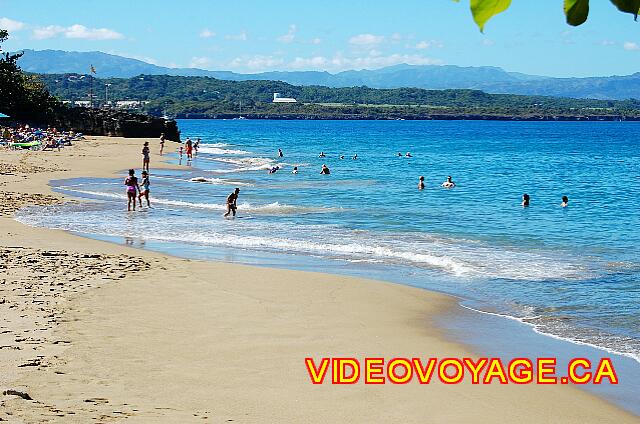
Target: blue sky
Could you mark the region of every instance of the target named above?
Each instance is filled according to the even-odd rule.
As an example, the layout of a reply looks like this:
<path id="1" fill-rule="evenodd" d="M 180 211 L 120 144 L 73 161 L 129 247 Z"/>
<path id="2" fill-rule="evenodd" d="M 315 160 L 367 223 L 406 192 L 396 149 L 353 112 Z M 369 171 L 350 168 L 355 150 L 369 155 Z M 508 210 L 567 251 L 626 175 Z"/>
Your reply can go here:
<path id="1" fill-rule="evenodd" d="M 456 3 L 450 0 L 344 1 L 331 0 L 315 1 L 263 0 L 229 1 L 205 0 L 141 1 L 130 0 L 90 1 L 0 0 L 0 27 L 11 29 L 11 39 L 4 45 L 5 50 L 32 49 L 56 49 L 80 51 L 102 51 L 140 59 L 164 66 L 255 72 L 271 70 L 326 70 L 333 72 L 349 69 L 376 68 L 400 63 L 421 64 L 450 64 L 466 66 L 499 66 L 511 71 L 553 76 L 580 76 L 629 74 L 640 71 L 640 22 L 634 22 L 632 15 L 619 13 L 607 0 L 592 0 L 590 20 L 577 29 L 565 25 L 561 0 L 515 0 L 508 11 L 492 19 L 481 34 L 472 20 L 467 0 Z"/>

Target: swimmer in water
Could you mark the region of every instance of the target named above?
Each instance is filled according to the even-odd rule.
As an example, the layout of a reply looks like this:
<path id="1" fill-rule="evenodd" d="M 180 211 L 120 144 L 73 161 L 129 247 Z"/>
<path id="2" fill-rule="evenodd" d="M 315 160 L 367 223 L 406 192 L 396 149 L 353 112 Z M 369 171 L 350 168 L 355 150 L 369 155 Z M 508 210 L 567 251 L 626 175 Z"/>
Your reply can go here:
<path id="1" fill-rule="evenodd" d="M 566 208 L 568 206 L 569 202 L 569 200 L 567 196 L 565 195 L 566 196 L 562 196 L 562 200 L 561 207 Z"/>
<path id="2" fill-rule="evenodd" d="M 344 158 L 344 155 L 342 155 L 338 158 L 341 160 L 345 159 Z"/>
<path id="3" fill-rule="evenodd" d="M 278 157 L 282 158 L 283 156 L 284 158 L 283 151 L 281 149 L 278 149 Z"/>
<path id="4" fill-rule="evenodd" d="M 279 166 L 274 166 L 276 167 L 272 167 L 268 172 L 269 174 L 273 174 L 277 172 L 280 168 Z"/>
<path id="5" fill-rule="evenodd" d="M 453 188 L 457 185 L 452 181 L 452 177 L 450 176 L 448 176 L 446 181 L 443 184 L 442 182 L 442 187 L 447 188 Z"/>
<path id="6" fill-rule="evenodd" d="M 410 152 L 407 152 L 405 156 L 409 158 L 413 157 L 412 156 Z"/>
<path id="7" fill-rule="evenodd" d="M 528 207 L 530 202 L 530 196 L 526 193 L 522 195 L 522 201 L 521 205 L 524 207 Z"/>
<path id="8" fill-rule="evenodd" d="M 354 160 L 358 159 L 357 158 L 357 154 L 353 154 L 355 155 L 351 158 Z"/>
<path id="9" fill-rule="evenodd" d="M 420 176 L 419 179 L 418 188 L 419 190 L 423 190 L 425 188 L 424 177 L 425 176 Z"/>
<path id="10" fill-rule="evenodd" d="M 298 174 L 298 167 L 296 166 L 295 165 L 292 171 L 292 174 Z"/>
<path id="11" fill-rule="evenodd" d="M 398 152 L 397 155 L 398 157 L 402 157 L 403 156 L 401 152 Z"/>
<path id="12" fill-rule="evenodd" d="M 320 158 L 323 158 L 327 156 L 323 153 L 325 152 L 321 152 L 319 155 Z"/>
<path id="13" fill-rule="evenodd" d="M 322 166 L 322 170 L 321 170 L 320 174 L 324 175 L 328 175 L 330 174 L 330 170 L 329 169 L 326 165 L 327 164 L 323 164 Z"/>

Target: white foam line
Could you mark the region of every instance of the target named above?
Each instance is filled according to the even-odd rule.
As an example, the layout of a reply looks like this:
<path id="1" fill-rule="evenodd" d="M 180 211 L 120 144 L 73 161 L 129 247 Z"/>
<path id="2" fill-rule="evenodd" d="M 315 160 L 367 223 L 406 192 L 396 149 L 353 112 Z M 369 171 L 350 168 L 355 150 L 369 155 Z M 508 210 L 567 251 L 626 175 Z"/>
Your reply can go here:
<path id="1" fill-rule="evenodd" d="M 551 338 L 578 345 L 587 346 L 599 350 L 618 355 L 630 358 L 640 363 L 640 355 L 626 352 L 621 352 L 607 347 L 596 345 L 592 343 L 582 341 L 556 335 L 539 330 L 536 324 L 524 321 L 526 319 L 532 319 L 538 317 L 532 317 L 518 318 L 510 315 L 484 311 L 467 306 L 460 303 L 459 305 L 464 308 L 478 313 L 490 315 L 513 320 L 532 328 L 535 333 Z"/>

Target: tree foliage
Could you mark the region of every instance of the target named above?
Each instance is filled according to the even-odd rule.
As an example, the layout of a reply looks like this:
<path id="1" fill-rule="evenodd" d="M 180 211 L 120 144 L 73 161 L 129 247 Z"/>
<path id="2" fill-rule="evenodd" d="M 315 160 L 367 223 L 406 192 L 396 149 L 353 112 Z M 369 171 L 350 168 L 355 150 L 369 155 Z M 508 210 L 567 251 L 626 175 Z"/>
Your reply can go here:
<path id="1" fill-rule="evenodd" d="M 0 47 L 0 100 L 0 111 L 14 118 L 32 121 L 42 121 L 60 104 L 55 98 L 49 95 L 48 91 L 37 76 L 25 74 L 17 65 L 17 61 L 22 55 L 21 53 L 13 54 L 2 52 Z M 0 29 L 0 46 L 8 37 L 8 31 Z"/>
<path id="2" fill-rule="evenodd" d="M 470 6 L 472 15 L 480 30 L 484 32 L 484 27 L 487 21 L 496 15 L 508 9 L 512 0 L 470 0 Z M 589 12 L 589 0 L 564 0 L 564 10 L 567 23 L 573 26 L 578 26 L 582 24 L 587 20 Z M 640 10 L 640 0 L 610 0 L 613 5 L 621 12 L 633 14 L 636 21 Z M 460 2 L 458 0 L 453 1 Z"/>

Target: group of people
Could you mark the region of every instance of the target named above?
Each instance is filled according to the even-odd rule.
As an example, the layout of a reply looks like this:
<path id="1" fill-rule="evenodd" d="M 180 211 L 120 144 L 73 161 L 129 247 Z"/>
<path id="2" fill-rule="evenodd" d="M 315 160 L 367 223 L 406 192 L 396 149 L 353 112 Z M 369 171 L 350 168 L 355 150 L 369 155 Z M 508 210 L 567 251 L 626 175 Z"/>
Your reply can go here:
<path id="1" fill-rule="evenodd" d="M 61 131 L 54 127 L 49 127 L 45 129 L 33 127 L 27 124 L 14 127 L 0 127 L 0 144 L 10 148 L 19 148 L 37 150 L 44 150 L 55 149 L 59 150 L 65 146 L 69 146 L 75 141 L 83 139 L 83 134 L 72 131 Z"/>
<path id="2" fill-rule="evenodd" d="M 124 181 L 124 185 L 126 186 L 127 202 L 127 211 L 136 210 L 136 204 L 137 202 L 142 209 L 142 199 L 145 198 L 147 207 L 151 208 L 149 194 L 150 196 L 150 180 L 149 176 L 150 156 L 150 151 L 149 142 L 144 142 L 143 147 L 141 152 L 143 157 L 142 166 L 142 182 L 136 177 L 134 169 L 129 169 L 128 174 Z M 164 144 L 164 134 L 162 134 L 160 138 L 160 150 L 162 151 Z"/>
<path id="3" fill-rule="evenodd" d="M 196 157 L 197 155 L 200 143 L 200 137 L 193 141 L 188 136 L 184 143 L 184 146 L 180 145 L 178 149 L 180 161 L 182 160 L 183 154 L 186 154 L 187 162 L 193 160 L 194 152 Z"/>
<path id="4" fill-rule="evenodd" d="M 127 188 L 128 210 L 135 210 L 136 206 L 136 200 L 142 208 L 142 199 L 145 198 L 148 207 L 151 207 L 149 198 L 150 188 L 149 170 L 150 160 L 150 150 L 148 142 L 144 142 L 142 152 L 143 159 L 142 174 L 142 179 L 141 183 L 135 175 L 135 169 L 130 169 L 124 183 Z M 238 187 L 233 192 L 227 196 L 224 217 L 236 216 L 237 208 L 237 202 L 240 191 Z M 188 160 L 192 160 L 195 149 L 196 156 L 200 142 L 200 138 L 197 138 L 195 142 L 188 137 L 185 141 L 184 146 L 179 146 L 179 153 L 181 159 L 185 149 Z M 449 189 L 456 187 L 456 183 L 452 180 L 452 176 L 448 176 L 440 186 Z M 522 206 L 527 208 L 530 204 L 530 196 L 526 193 L 522 195 Z M 418 190 L 425 190 L 425 177 L 420 175 L 418 183 Z M 331 175 L 330 169 L 324 163 L 321 168 L 320 174 L 325 175 Z M 164 134 L 160 135 L 160 154 L 163 154 L 165 139 Z M 277 172 L 281 169 L 278 164 L 268 170 L 269 175 Z M 563 196 L 561 205 L 563 208 L 568 206 L 569 200 L 567 196 Z M 409 151 L 404 155 L 399 151 L 398 157 L 413 157 Z M 283 149 L 278 149 L 277 155 L 279 159 L 284 157 Z M 294 166 L 291 174 L 298 174 L 298 166 Z M 321 158 L 327 157 L 322 151 L 319 156 Z M 353 159 L 357 159 L 357 154 L 354 154 Z M 341 160 L 345 156 L 340 156 Z"/>
<path id="5" fill-rule="evenodd" d="M 448 176 L 446 180 L 441 185 L 441 187 L 448 188 L 453 188 L 457 185 L 452 181 L 452 177 Z M 521 205 L 524 207 L 528 207 L 530 204 L 530 195 L 525 192 L 522 196 L 522 200 Z M 419 176 L 418 189 L 421 190 L 425 189 L 425 180 L 424 176 Z M 568 196 L 564 195 L 562 198 L 561 207 L 565 208 L 569 205 L 569 201 Z"/>
<path id="6" fill-rule="evenodd" d="M 525 192 L 522 196 L 522 200 L 521 205 L 524 207 L 529 207 L 530 203 L 530 195 L 526 193 Z M 564 208 L 568 207 L 569 203 L 569 201 L 568 196 L 564 195 L 563 194 L 562 199 L 560 205 L 563 209 Z"/>
<path id="7" fill-rule="evenodd" d="M 127 207 L 127 211 L 136 210 L 136 199 L 139 203 L 140 207 L 142 207 L 142 198 L 146 198 L 147 207 L 151 207 L 149 198 L 150 188 L 149 172 L 145 170 L 142 171 L 142 179 L 141 183 L 135 175 L 135 170 L 129 168 L 128 175 L 125 179 L 124 184 L 126 186 L 127 200 L 128 202 Z"/>

